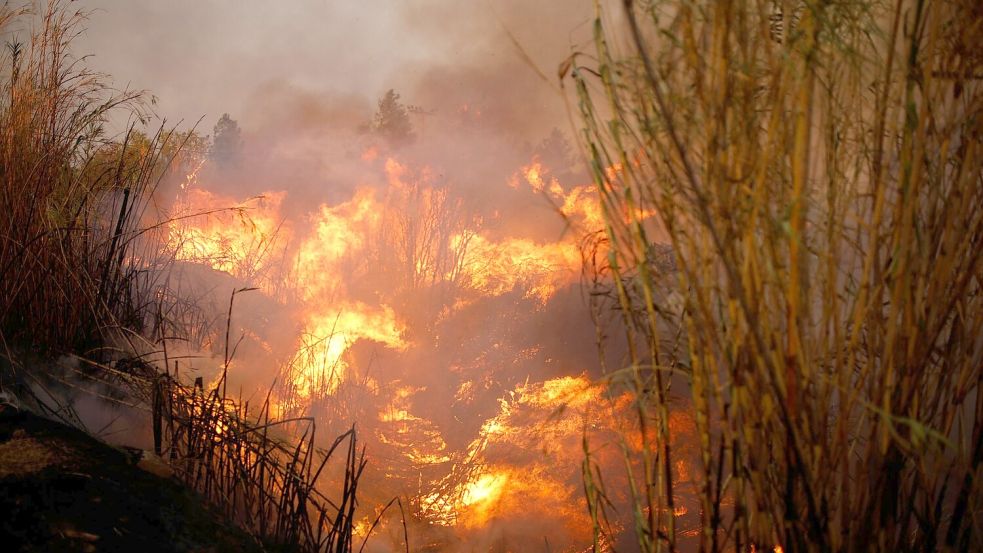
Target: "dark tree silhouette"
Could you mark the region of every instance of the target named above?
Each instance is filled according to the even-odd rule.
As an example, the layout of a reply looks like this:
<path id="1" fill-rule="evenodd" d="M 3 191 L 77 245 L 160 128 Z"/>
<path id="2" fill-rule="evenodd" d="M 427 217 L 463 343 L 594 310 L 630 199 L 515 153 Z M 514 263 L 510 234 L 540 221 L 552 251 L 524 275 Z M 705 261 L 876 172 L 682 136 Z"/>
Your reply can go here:
<path id="1" fill-rule="evenodd" d="M 211 152 L 211 158 L 221 166 L 228 167 L 237 163 L 241 154 L 242 142 L 241 135 L 241 131 L 237 122 L 230 117 L 228 113 L 224 113 L 216 124 L 213 131 L 213 140 Z"/>
<path id="2" fill-rule="evenodd" d="M 412 141 L 414 136 L 408 108 L 399 101 L 400 95 L 390 88 L 378 103 L 378 110 L 373 118 L 372 130 L 383 137 L 392 144 L 397 145 L 404 144 Z"/>

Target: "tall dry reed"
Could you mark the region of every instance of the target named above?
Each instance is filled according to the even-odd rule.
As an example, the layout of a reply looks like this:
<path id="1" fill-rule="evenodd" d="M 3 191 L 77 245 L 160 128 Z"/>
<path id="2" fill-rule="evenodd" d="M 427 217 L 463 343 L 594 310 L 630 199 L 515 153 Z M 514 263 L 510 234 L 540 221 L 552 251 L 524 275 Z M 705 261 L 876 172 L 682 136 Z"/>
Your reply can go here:
<path id="1" fill-rule="evenodd" d="M 160 228 L 150 203 L 154 190 L 187 136 L 161 130 L 149 137 L 131 130 L 117 140 L 107 138 L 105 128 L 111 114 L 128 114 L 134 123 L 145 121 L 146 106 L 140 93 L 112 90 L 101 75 L 88 71 L 70 51 L 70 42 L 80 31 L 85 15 L 56 0 L 38 14 L 26 9 L 0 8 L 0 28 L 9 38 L 0 61 L 0 214 L 0 335 L 9 355 L 11 349 L 31 349 L 42 352 L 88 351 L 105 346 L 109 336 L 125 329 L 139 331 L 153 313 L 152 289 L 160 272 L 151 271 L 161 250 L 145 238 Z"/>
<path id="2" fill-rule="evenodd" d="M 701 0 L 626 1 L 598 7 L 592 52 L 573 57 L 559 69 L 572 94 L 607 224 L 596 265 L 608 287 L 594 293 L 618 314 L 629 356 L 606 376 L 615 391 L 634 398 L 634 435 L 624 437 L 635 540 L 641 551 L 703 550 L 868 551 L 978 550 L 983 548 L 983 302 L 983 150 L 983 8 L 971 0 L 872 2 Z M 681 486 L 676 454 L 670 447 L 670 414 L 682 410 L 695 420 L 697 447 L 693 482 Z M 605 488 L 586 444 L 585 487 L 599 545 L 605 542 L 614 491 Z M 685 495 L 695 495 L 701 505 L 696 536 L 680 534 L 676 505 Z"/>

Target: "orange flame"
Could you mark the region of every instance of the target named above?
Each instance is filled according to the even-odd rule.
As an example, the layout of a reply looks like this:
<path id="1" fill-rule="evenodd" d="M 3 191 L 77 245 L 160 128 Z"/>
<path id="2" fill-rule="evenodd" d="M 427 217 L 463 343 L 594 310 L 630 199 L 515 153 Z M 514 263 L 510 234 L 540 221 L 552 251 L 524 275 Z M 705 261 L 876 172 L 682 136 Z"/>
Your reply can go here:
<path id="1" fill-rule="evenodd" d="M 558 292 L 578 282 L 582 261 L 576 232 L 550 243 L 521 236 L 500 236 L 484 230 L 479 216 L 462 216 L 451 225 L 441 218 L 459 207 L 446 189 L 437 186 L 429 167 L 413 167 L 390 157 L 381 164 L 379 147 L 370 147 L 361 154 L 385 182 L 359 187 L 346 202 L 319 205 L 306 215 L 289 220 L 281 213 L 286 192 L 271 192 L 243 203 L 196 188 L 197 168 L 179 194 L 178 213 L 207 213 L 177 219 L 170 229 L 170 240 L 180 260 L 203 264 L 260 286 L 268 294 L 298 310 L 299 331 L 286 358 L 291 399 L 279 398 L 278 413 L 284 413 L 312 398 L 336 396 L 354 374 L 354 343 L 375 343 L 391 352 L 407 351 L 419 345 L 411 308 L 398 291 L 445 287 L 453 290 L 442 312 L 452 312 L 471 301 L 515 293 L 542 309 Z M 477 433 L 455 441 L 437 422 L 428 420 L 411 399 L 424 389 L 393 381 L 372 383 L 372 390 L 383 402 L 373 423 L 377 442 L 397 452 L 387 461 L 412 467 L 406 472 L 385 466 L 386 475 L 417 473 L 416 514 L 431 524 L 478 530 L 497 517 L 529 512 L 559 522 L 570 537 L 588 542 L 590 522 L 582 503 L 579 479 L 585 416 L 602 401 L 603 392 L 584 373 L 513 386 L 499 401 L 498 410 L 473 422 Z M 586 231 L 603 228 L 604 217 L 591 186 L 565 187 L 537 158 L 519 171 L 508 185 L 547 196 L 564 216 Z M 480 383 L 468 380 L 450 388 L 453 399 L 463 403 L 472 402 Z M 355 267 L 366 267 L 382 284 L 367 284 Z M 368 520 L 360 521 L 356 533 L 368 532 Z M 423 470 L 434 477 L 423 483 Z"/>

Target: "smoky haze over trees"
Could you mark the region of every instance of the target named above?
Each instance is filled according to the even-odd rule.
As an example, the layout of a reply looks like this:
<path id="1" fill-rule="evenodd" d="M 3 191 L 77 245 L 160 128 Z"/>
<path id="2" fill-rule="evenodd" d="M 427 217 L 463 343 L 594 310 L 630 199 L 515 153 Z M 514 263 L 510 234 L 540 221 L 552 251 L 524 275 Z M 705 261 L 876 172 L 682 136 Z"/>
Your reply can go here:
<path id="1" fill-rule="evenodd" d="M 325 104 L 355 101 L 374 110 L 381 94 L 392 87 L 415 106 L 454 110 L 466 103 L 479 105 L 490 124 L 531 141 L 540 140 L 554 126 L 566 127 L 569 119 L 553 83 L 545 81 L 523 61 L 509 35 L 515 38 L 545 75 L 554 75 L 557 63 L 590 39 L 589 19 L 594 9 L 591 0 L 495 0 L 491 2 L 462 2 L 455 0 L 417 0 L 395 3 L 385 0 L 369 0 L 359 3 L 300 0 L 274 3 L 252 0 L 234 4 L 183 0 L 165 3 L 78 0 L 73 7 L 97 10 L 73 48 L 92 55 L 89 66 L 115 76 L 134 88 L 151 90 L 158 98 L 157 111 L 171 121 L 195 122 L 203 115 L 212 122 L 225 111 L 236 116 L 248 136 L 254 124 L 271 112 L 282 111 L 285 94 L 299 99 L 315 96 Z"/>
<path id="2" fill-rule="evenodd" d="M 228 113 L 224 113 L 214 127 L 211 148 L 211 158 L 222 167 L 226 168 L 236 165 L 240 160 L 243 143 L 242 134 L 237 122 L 230 117 Z"/>
<path id="3" fill-rule="evenodd" d="M 410 119 L 408 107 L 400 102 L 400 95 L 390 88 L 378 102 L 378 107 L 371 124 L 370 128 L 373 132 L 382 137 L 392 145 L 397 146 L 406 144 L 412 141 L 415 137 Z"/>

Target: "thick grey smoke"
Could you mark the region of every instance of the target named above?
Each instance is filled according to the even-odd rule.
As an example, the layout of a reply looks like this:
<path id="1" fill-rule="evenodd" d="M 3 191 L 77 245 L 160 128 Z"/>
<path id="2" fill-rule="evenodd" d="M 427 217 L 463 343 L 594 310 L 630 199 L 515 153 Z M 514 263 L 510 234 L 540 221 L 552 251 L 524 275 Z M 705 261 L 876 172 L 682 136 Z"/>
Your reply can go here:
<path id="1" fill-rule="evenodd" d="M 566 126 L 566 115 L 556 89 L 556 66 L 589 34 L 590 0 L 411 0 L 287 0 L 272 2 L 265 0 L 206 0 L 142 1 L 82 0 L 74 4 L 93 12 L 86 31 L 74 45 L 78 54 L 91 54 L 90 67 L 113 76 L 118 86 L 151 91 L 158 99 L 157 112 L 172 122 L 180 120 L 190 124 L 204 117 L 207 132 L 222 113 L 232 113 L 249 132 L 254 121 L 282 107 L 255 99 L 272 89 L 325 100 L 340 98 L 360 100 L 370 106 L 389 88 L 397 89 L 408 103 L 434 110 L 465 103 L 477 104 L 502 127 L 532 137 L 544 135 L 553 126 Z M 546 82 L 529 64 L 545 73 Z"/>

